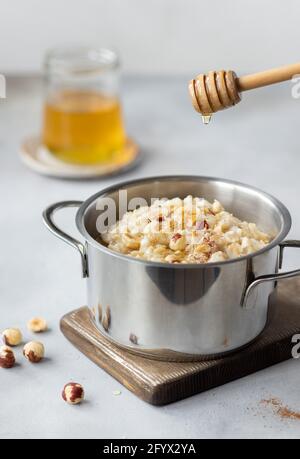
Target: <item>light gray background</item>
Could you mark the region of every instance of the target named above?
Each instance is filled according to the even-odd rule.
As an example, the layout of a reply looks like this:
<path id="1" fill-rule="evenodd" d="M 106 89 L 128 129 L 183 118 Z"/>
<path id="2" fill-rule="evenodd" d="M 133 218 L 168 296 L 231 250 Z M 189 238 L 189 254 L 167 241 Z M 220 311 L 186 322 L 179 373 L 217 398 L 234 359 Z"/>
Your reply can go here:
<path id="1" fill-rule="evenodd" d="M 239 73 L 250 72 L 297 61 L 299 54 L 300 30 L 299 24 L 300 4 L 298 0 L 208 0 L 25 0 L 0 0 L 1 27 L 0 32 L 0 73 L 27 72 L 34 72 L 40 69 L 44 53 L 47 48 L 68 43 L 93 43 L 116 48 L 121 54 L 125 71 L 130 73 L 185 74 L 220 68 L 233 69 Z"/>
<path id="2" fill-rule="evenodd" d="M 52 202 L 65 199 L 84 199 L 103 187 L 120 180 L 156 174 L 204 174 L 236 179 L 259 187 L 275 195 L 289 207 L 293 218 L 291 237 L 300 237 L 299 193 L 300 147 L 299 122 L 299 100 L 291 98 L 291 83 L 249 92 L 237 107 L 218 114 L 209 127 L 204 127 L 191 107 L 187 94 L 187 80 L 199 71 L 230 67 L 241 74 L 299 60 L 300 34 L 299 22 L 300 4 L 297 0 L 232 0 L 222 1 L 178 0 L 96 0 L 8 1 L 0 0 L 1 25 L 0 34 L 0 73 L 36 73 L 39 69 L 46 48 L 67 43 L 96 43 L 117 48 L 121 54 L 125 73 L 141 75 L 125 79 L 122 87 L 127 131 L 141 144 L 144 160 L 139 168 L 119 178 L 81 182 L 56 180 L 35 175 L 21 164 L 17 154 L 23 137 L 39 130 L 42 85 L 38 79 L 8 79 L 7 99 L 0 100 L 0 235 L 1 245 L 0 268 L 0 329 L 15 325 L 23 329 L 25 341 L 33 338 L 24 325 L 34 315 L 40 314 L 48 320 L 51 330 L 41 337 L 46 347 L 47 359 L 40 365 L 32 366 L 22 358 L 20 347 L 16 352 L 19 365 L 11 370 L 0 370 L 0 438 L 89 438 L 94 437 L 125 438 L 224 438 L 232 437 L 299 438 L 300 421 L 282 420 L 259 403 L 263 398 L 278 397 L 292 409 L 300 410 L 299 385 L 299 361 L 289 361 L 227 385 L 165 407 L 157 408 L 143 403 L 79 353 L 60 335 L 58 323 L 62 314 L 85 303 L 85 285 L 80 276 L 80 261 L 77 253 L 50 235 L 41 223 L 41 211 Z M 86 389 L 86 401 L 81 407 L 70 407 L 61 400 L 60 393 L 63 385 L 70 380 L 81 382 Z M 295 249 L 285 253 L 285 268 L 299 267 L 300 259 Z M 74 233 L 73 210 L 58 216 L 58 222 Z M 121 396 L 112 396 L 115 389 L 121 389 Z"/>
<path id="3" fill-rule="evenodd" d="M 210 126 L 203 126 L 190 104 L 186 90 L 187 78 L 160 78 L 127 78 L 123 85 L 124 102 L 127 130 L 141 145 L 145 157 L 141 167 L 117 179 L 98 181 L 61 181 L 36 175 L 20 163 L 17 154 L 22 137 L 38 130 L 41 95 L 41 83 L 34 79 L 8 81 L 8 98 L 0 103 L 0 191 L 1 201 L 0 224 L 1 255 L 0 260 L 0 329 L 11 326 L 22 327 L 25 341 L 34 338 L 25 328 L 26 320 L 39 313 L 47 319 L 51 329 L 47 334 L 37 337 L 45 343 L 47 360 L 39 365 L 31 365 L 22 357 L 20 347 L 16 353 L 19 365 L 11 370 L 0 370 L 0 438 L 75 438 L 79 437 L 116 438 L 175 438 L 281 437 L 286 438 L 299 437 L 300 421 L 282 420 L 259 402 L 264 398 L 277 397 L 293 409 L 300 410 L 299 385 L 299 360 L 289 361 L 227 385 L 165 407 L 153 407 L 142 402 L 73 348 L 59 332 L 59 320 L 62 314 L 85 303 L 85 283 L 80 277 L 80 261 L 77 252 L 52 236 L 42 225 L 41 213 L 46 206 L 58 200 L 69 199 L 84 199 L 107 185 L 120 180 L 156 174 L 207 174 L 236 179 L 259 187 L 275 195 L 289 207 L 294 221 L 290 237 L 300 237 L 299 195 L 300 191 L 299 174 L 300 165 L 299 100 L 291 99 L 289 83 L 247 94 L 239 106 L 217 115 Z M 70 380 L 81 382 L 86 389 L 86 403 L 78 407 L 67 406 L 59 396 L 63 385 Z M 74 210 L 57 216 L 57 221 L 68 230 L 73 231 Z M 286 252 L 285 267 L 300 267 L 299 254 L 293 249 Z M 121 388 L 121 396 L 113 396 L 112 391 Z"/>

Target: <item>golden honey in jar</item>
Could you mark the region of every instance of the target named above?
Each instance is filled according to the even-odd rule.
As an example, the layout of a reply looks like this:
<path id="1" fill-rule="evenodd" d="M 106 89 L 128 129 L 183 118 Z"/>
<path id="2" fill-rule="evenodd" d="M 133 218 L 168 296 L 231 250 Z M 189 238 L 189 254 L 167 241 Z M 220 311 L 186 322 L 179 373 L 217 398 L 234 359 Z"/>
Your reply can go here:
<path id="1" fill-rule="evenodd" d="M 48 78 L 48 89 L 44 109 L 44 115 L 42 133 L 42 142 L 52 154 L 62 161 L 77 164 L 92 164 L 104 162 L 112 162 L 120 158 L 125 142 L 125 134 L 117 89 L 118 77 L 117 73 L 118 67 L 115 54 L 108 50 L 82 50 L 61 51 L 52 52 L 48 58 L 48 66 L 46 70 Z"/>

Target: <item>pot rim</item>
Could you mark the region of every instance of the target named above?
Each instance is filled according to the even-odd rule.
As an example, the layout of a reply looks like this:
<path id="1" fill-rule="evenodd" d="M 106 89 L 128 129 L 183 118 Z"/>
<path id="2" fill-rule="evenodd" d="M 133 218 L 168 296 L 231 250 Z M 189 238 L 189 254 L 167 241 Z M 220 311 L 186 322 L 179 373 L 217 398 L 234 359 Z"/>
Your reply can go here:
<path id="1" fill-rule="evenodd" d="M 151 267 L 179 269 L 199 269 L 212 268 L 234 263 L 255 257 L 265 252 L 270 250 L 282 242 L 288 233 L 291 227 L 291 217 L 290 213 L 284 204 L 272 195 L 256 187 L 232 180 L 208 176 L 186 175 L 164 175 L 160 176 L 153 176 L 125 181 L 120 182 L 114 185 L 111 185 L 94 194 L 82 203 L 76 214 L 76 225 L 79 231 L 86 241 L 97 249 L 105 253 L 120 259 L 124 261 L 138 263 Z M 184 180 L 191 181 L 211 181 L 224 183 L 247 189 L 268 200 L 279 210 L 282 218 L 282 225 L 280 230 L 276 237 L 267 245 L 263 248 L 255 252 L 243 256 L 219 262 L 215 262 L 198 264 L 194 263 L 184 264 L 174 264 L 144 260 L 135 258 L 112 250 L 94 239 L 85 228 L 84 221 L 84 217 L 87 210 L 95 200 L 108 194 L 133 185 L 137 185 L 142 183 L 153 182 L 157 180 L 172 181 L 180 181 Z"/>

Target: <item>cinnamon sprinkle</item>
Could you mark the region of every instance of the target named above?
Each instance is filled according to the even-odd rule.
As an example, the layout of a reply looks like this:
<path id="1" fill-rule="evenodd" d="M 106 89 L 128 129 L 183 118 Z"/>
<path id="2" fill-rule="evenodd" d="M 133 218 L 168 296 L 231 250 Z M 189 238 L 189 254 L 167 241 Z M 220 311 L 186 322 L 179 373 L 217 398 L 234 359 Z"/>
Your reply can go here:
<path id="1" fill-rule="evenodd" d="M 298 412 L 289 408 L 288 406 L 284 406 L 281 400 L 277 398 L 272 398 L 265 400 L 261 400 L 260 404 L 263 404 L 267 406 L 271 406 L 275 414 L 277 414 L 282 419 L 289 419 L 300 420 L 300 412 Z"/>

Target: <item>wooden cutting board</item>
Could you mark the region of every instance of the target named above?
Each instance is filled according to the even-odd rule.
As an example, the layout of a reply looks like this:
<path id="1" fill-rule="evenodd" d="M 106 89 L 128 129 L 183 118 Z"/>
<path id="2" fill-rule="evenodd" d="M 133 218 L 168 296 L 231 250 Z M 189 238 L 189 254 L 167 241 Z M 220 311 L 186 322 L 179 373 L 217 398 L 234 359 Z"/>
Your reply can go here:
<path id="1" fill-rule="evenodd" d="M 61 319 L 61 329 L 64 335 L 82 352 L 89 358 L 143 400 L 155 405 L 164 405 L 229 382 L 288 359 L 292 358 L 291 351 L 294 345 L 291 341 L 293 335 L 300 333 L 300 279 L 296 278 L 280 282 L 277 291 L 270 300 L 270 308 L 272 312 L 272 319 L 263 334 L 253 343 L 241 350 L 222 358 L 201 362 L 169 362 L 153 360 L 138 356 L 120 348 L 101 335 L 92 320 L 90 310 L 86 307 L 82 307 L 67 314 Z"/>

